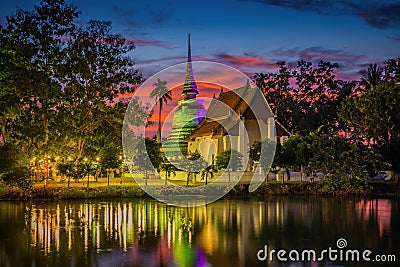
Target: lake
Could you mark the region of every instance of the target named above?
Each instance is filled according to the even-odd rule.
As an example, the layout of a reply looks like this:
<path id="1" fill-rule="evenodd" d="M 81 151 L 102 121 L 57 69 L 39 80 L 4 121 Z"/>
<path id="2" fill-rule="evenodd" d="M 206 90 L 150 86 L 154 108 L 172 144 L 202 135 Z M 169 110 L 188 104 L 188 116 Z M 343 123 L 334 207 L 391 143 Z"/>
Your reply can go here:
<path id="1" fill-rule="evenodd" d="M 0 202 L 0 267 L 33 266 L 191 266 L 197 267 L 210 266 L 221 267 L 266 266 L 376 266 L 377 256 L 389 262 L 379 266 L 398 266 L 400 259 L 400 224 L 399 199 L 378 199 L 306 197 L 272 197 L 262 201 L 250 200 L 221 200 L 205 206 L 188 208 L 171 206 L 149 199 L 129 199 L 101 201 L 15 202 Z M 357 262 L 357 257 L 366 256 L 366 261 Z M 350 253 L 346 250 L 358 250 L 357 254 Z M 367 255 L 363 255 L 366 249 L 372 252 Z M 311 250 L 315 251 L 316 258 L 313 257 Z"/>

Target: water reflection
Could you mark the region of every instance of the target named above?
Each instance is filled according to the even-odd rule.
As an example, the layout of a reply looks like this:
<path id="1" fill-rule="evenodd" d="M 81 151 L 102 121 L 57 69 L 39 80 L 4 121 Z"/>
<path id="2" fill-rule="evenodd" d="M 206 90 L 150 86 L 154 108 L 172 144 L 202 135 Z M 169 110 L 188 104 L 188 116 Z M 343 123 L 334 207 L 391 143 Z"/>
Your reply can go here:
<path id="1" fill-rule="evenodd" d="M 231 200 L 219 201 L 207 206 L 188 208 L 169 206 L 152 200 L 125 200 L 117 202 L 66 202 L 25 204 L 0 202 L 0 266 L 189 266 L 267 266 L 257 260 L 255 253 L 266 244 L 273 248 L 282 249 L 326 248 L 333 245 L 337 238 L 345 237 L 353 247 L 369 248 L 377 252 L 396 253 L 400 247 L 398 238 L 399 221 L 398 200 L 380 199 L 365 200 L 332 198 L 272 198 L 265 201 L 247 201 Z M 326 263 L 295 263 L 291 266 L 322 266 Z M 270 262 L 268 266 L 281 266 L 276 262 Z"/>
<path id="2" fill-rule="evenodd" d="M 365 221 L 367 221 L 371 219 L 376 221 L 379 226 L 379 233 L 382 238 L 384 233 L 390 231 L 391 217 L 391 213 L 392 207 L 390 199 L 374 199 L 372 200 L 362 200 L 357 203 L 357 207 L 358 216 Z"/>

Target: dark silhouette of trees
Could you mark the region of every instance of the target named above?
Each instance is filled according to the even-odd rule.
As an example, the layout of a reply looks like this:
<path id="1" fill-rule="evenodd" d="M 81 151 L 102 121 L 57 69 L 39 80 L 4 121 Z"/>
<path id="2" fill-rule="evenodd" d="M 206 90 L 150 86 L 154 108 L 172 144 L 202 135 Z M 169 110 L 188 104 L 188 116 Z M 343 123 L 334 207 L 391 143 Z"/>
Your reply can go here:
<path id="1" fill-rule="evenodd" d="M 295 67 L 289 67 L 283 60 L 277 63 L 279 69 L 277 73 L 264 74 L 260 73 L 255 74 L 254 79 L 257 85 L 263 92 L 268 103 L 280 122 L 291 131 L 304 134 L 314 131 L 322 125 L 325 132 L 331 128 L 336 129 L 340 128 L 337 112 L 344 98 L 351 94 L 354 89 L 350 87 L 353 83 L 347 83 L 337 78 L 335 74 L 339 64 L 321 61 L 314 68 L 311 62 L 300 60 Z"/>
<path id="2" fill-rule="evenodd" d="M 376 64 L 369 64 L 367 69 L 362 71 L 361 85 L 365 86 L 366 91 L 371 89 L 371 88 L 376 86 L 381 83 L 383 79 L 382 78 L 383 70 L 380 66 L 375 63 Z"/>
<path id="3" fill-rule="evenodd" d="M 399 95 L 400 86 L 398 83 L 400 77 L 399 66 L 399 59 L 389 59 L 385 64 L 384 69 L 379 79 L 381 83 L 371 86 L 368 91 L 364 91 L 357 95 L 347 98 L 340 110 L 339 116 L 346 126 L 345 130 L 348 135 L 367 143 L 371 146 L 379 151 L 384 157 L 384 161 L 388 162 L 392 166 L 392 170 L 398 175 L 400 168 L 400 162 L 396 154 L 400 149 L 400 113 L 399 109 L 400 101 L 400 93 Z"/>

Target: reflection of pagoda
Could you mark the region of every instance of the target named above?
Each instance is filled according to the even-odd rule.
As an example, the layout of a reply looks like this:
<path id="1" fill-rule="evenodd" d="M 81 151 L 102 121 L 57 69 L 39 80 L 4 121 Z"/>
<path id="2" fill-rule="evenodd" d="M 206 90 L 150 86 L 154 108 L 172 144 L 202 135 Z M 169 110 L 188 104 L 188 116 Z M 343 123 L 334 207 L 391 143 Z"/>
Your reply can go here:
<path id="1" fill-rule="evenodd" d="M 178 102 L 178 106 L 175 112 L 169 137 L 163 146 L 165 152 L 170 156 L 179 156 L 181 151 L 185 155 L 187 152 L 187 144 L 184 140 L 197 126 L 207 113 L 202 100 L 197 100 L 196 97 L 199 93 L 198 92 L 197 85 L 193 74 L 191 54 L 190 37 L 190 33 L 188 36 L 188 51 L 186 75 L 182 93 L 183 98 L 184 99 Z"/>

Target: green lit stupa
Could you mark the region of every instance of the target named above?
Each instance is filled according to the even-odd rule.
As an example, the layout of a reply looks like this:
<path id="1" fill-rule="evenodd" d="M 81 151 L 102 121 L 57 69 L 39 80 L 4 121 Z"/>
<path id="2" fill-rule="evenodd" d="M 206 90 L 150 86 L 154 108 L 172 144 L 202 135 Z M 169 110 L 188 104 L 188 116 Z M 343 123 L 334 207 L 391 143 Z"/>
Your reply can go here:
<path id="1" fill-rule="evenodd" d="M 187 154 L 187 144 L 184 140 L 197 126 L 204 117 L 206 113 L 206 110 L 203 104 L 203 101 L 196 99 L 198 92 L 196 81 L 195 82 L 192 66 L 191 50 L 190 41 L 190 33 L 188 36 L 188 51 L 186 73 L 185 81 L 183 87 L 182 93 L 183 99 L 178 102 L 178 107 L 175 112 L 169 137 L 163 145 L 164 152 L 171 157 Z"/>

